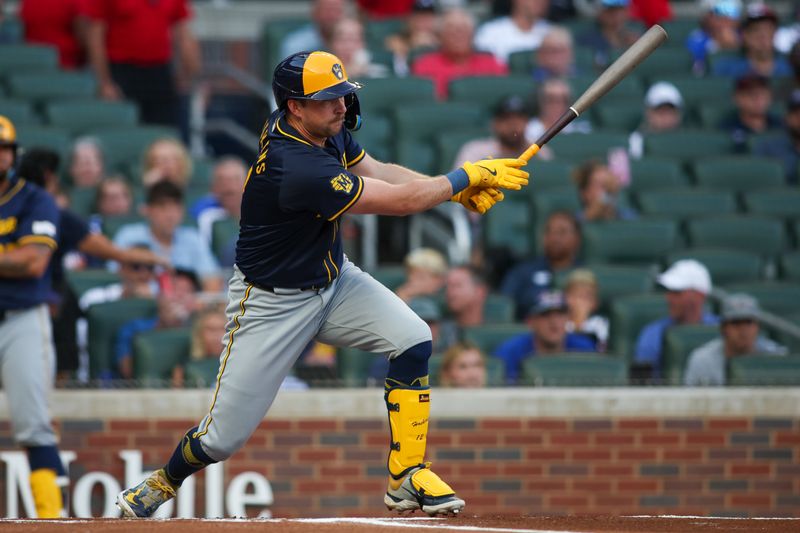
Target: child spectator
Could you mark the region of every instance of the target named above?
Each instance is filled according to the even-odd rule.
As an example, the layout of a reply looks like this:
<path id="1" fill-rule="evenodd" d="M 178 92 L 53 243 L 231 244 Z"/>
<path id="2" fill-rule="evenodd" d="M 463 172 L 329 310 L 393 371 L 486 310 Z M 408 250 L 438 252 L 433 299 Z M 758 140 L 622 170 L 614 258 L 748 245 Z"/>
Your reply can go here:
<path id="1" fill-rule="evenodd" d="M 596 313 L 599 306 L 598 285 L 596 277 L 590 269 L 580 268 L 572 271 L 567 278 L 564 290 L 568 311 L 568 320 L 566 327 L 568 333 L 582 334 L 592 338 L 598 351 L 605 352 L 607 347 L 609 332 L 609 319 Z"/>
<path id="2" fill-rule="evenodd" d="M 448 349 L 444 354 L 440 370 L 439 381 L 440 386 L 454 388 L 484 388 L 487 383 L 486 361 L 484 355 L 475 344 L 467 342 L 459 342 Z"/>

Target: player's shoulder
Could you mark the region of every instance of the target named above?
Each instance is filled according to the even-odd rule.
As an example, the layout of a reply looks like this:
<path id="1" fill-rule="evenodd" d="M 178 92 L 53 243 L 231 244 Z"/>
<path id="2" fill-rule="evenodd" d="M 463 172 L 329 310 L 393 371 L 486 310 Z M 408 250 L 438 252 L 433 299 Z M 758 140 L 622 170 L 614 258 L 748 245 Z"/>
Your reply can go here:
<path id="1" fill-rule="evenodd" d="M 57 207 L 55 201 L 52 196 L 43 189 L 19 176 L 11 184 L 8 190 L 3 196 L 4 203 L 11 205 L 25 206 L 30 207 L 45 207 L 57 211 Z"/>

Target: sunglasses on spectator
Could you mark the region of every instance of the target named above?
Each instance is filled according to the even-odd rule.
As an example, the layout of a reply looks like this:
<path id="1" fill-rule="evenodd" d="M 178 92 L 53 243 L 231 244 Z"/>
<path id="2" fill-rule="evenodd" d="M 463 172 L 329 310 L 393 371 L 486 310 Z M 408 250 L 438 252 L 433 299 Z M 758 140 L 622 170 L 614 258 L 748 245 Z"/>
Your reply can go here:
<path id="1" fill-rule="evenodd" d="M 136 271 L 144 271 L 153 272 L 155 268 L 154 265 L 139 263 L 130 263 L 126 265 L 129 269 Z"/>

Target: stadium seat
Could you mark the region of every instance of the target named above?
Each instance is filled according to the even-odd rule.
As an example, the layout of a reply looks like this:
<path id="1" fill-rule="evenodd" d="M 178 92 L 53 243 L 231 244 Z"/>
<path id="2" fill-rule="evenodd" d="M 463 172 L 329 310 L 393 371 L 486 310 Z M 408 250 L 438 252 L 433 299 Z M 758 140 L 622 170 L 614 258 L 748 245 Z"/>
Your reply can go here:
<path id="1" fill-rule="evenodd" d="M 690 243 L 692 247 L 713 247 L 737 249 L 748 251 L 765 256 L 774 256 L 782 252 L 787 241 L 783 223 L 779 220 L 770 218 L 753 216 L 721 216 L 694 219 L 687 221 L 687 230 Z"/>
<path id="2" fill-rule="evenodd" d="M 681 130 L 645 135 L 645 156 L 650 157 L 665 157 L 676 158 L 686 162 L 713 154 L 731 154 L 734 148 L 731 136 L 726 132 L 685 129 Z"/>
<path id="3" fill-rule="evenodd" d="M 414 103 L 394 108 L 395 132 L 398 139 L 414 139 L 433 142 L 438 135 L 467 128 L 477 128 L 484 127 L 487 122 L 485 113 L 478 107 L 465 103 Z"/>
<path id="4" fill-rule="evenodd" d="M 667 220 L 637 220 L 635 221 L 614 221 L 583 224 L 584 256 L 587 263 L 620 263 L 644 266 L 658 263 L 662 257 L 674 249 L 678 241 L 677 223 Z"/>
<path id="5" fill-rule="evenodd" d="M 423 174 L 432 175 L 437 174 L 441 163 L 438 159 L 436 151 L 433 144 L 429 141 L 417 139 L 396 139 L 393 149 L 396 163 Z"/>
<path id="6" fill-rule="evenodd" d="M 728 78 L 707 77 L 703 78 L 693 77 L 670 77 L 668 81 L 673 84 L 679 91 L 687 108 L 695 108 L 702 107 L 714 102 L 721 101 L 727 102 L 732 101 L 733 83 Z M 674 37 L 671 34 L 669 41 L 672 41 Z M 681 41 L 681 46 L 683 46 L 684 41 Z"/>
<path id="7" fill-rule="evenodd" d="M 663 294 L 639 294 L 614 298 L 611 304 L 610 323 L 610 349 L 624 356 L 630 360 L 633 355 L 637 338 L 642 328 L 651 321 L 668 316 L 668 310 L 666 300 Z"/>
<path id="8" fill-rule="evenodd" d="M 474 343 L 487 355 L 492 355 L 498 346 L 509 339 L 521 334 L 530 333 L 530 329 L 525 324 L 517 323 L 509 323 L 501 324 L 489 324 L 465 328 L 464 335 L 464 339 Z"/>
<path id="9" fill-rule="evenodd" d="M 661 80 L 668 79 L 672 77 L 684 77 L 690 74 L 692 70 L 692 56 L 686 48 L 682 47 L 662 47 L 657 49 L 649 56 L 644 59 L 636 68 L 636 74 L 640 77 L 646 79 L 649 85 Z"/>
<path id="10" fill-rule="evenodd" d="M 40 103 L 51 100 L 60 99 L 94 99 L 97 84 L 93 76 L 80 72 L 54 71 L 43 73 L 39 72 L 14 74 L 7 77 L 7 85 L 12 96 Z"/>
<path id="11" fill-rule="evenodd" d="M 533 249 L 534 223 L 531 219 L 531 212 L 527 203 L 523 201 L 514 201 L 507 199 L 503 202 L 502 209 L 492 209 L 483 216 L 484 235 L 487 242 L 494 246 L 506 246 L 520 257 L 528 255 Z"/>
<path id="12" fill-rule="evenodd" d="M 668 385 L 681 385 L 683 381 L 683 375 L 688 357 L 692 350 L 719 336 L 721 331 L 717 325 L 682 325 L 670 327 L 666 332 L 664 339 L 664 347 L 662 359 L 662 376 Z"/>
<path id="13" fill-rule="evenodd" d="M 406 271 L 404 265 L 380 265 L 374 271 L 369 272 L 372 277 L 391 290 L 394 290 L 402 284 L 406 279 Z"/>
<path id="14" fill-rule="evenodd" d="M 384 19 L 369 19 L 364 25 L 365 38 L 367 49 L 371 51 L 376 50 L 384 50 L 386 38 L 394 34 L 403 32 L 405 23 L 404 18 L 386 18 Z"/>
<path id="15" fill-rule="evenodd" d="M 370 368 L 377 358 L 381 357 L 386 358 L 385 354 L 379 354 L 367 352 L 353 348 L 339 348 L 337 351 L 337 374 L 344 387 L 364 387 L 367 383 Z"/>
<path id="16" fill-rule="evenodd" d="M 221 260 L 224 254 L 232 241 L 238 238 L 239 228 L 239 220 L 230 218 L 216 220 L 212 225 L 212 233 L 211 248 L 218 260 Z"/>
<path id="17" fill-rule="evenodd" d="M 97 187 L 74 187 L 69 190 L 69 206 L 70 210 L 83 217 L 88 217 L 94 210 L 95 202 L 97 195 Z"/>
<path id="18" fill-rule="evenodd" d="M 796 355 L 800 354 L 800 338 L 794 336 L 783 330 L 774 329 L 772 334 L 777 342 L 787 347 L 790 353 Z M 787 321 L 794 324 L 796 327 L 800 327 L 800 315 L 796 311 L 794 314 L 781 316 Z"/>
<path id="19" fill-rule="evenodd" d="M 665 42 L 663 46 L 678 47 L 684 47 L 686 39 L 691 32 L 698 28 L 698 19 L 695 17 L 690 17 L 686 18 L 674 18 L 670 20 L 665 20 L 660 23 L 667 32 L 669 39 Z"/>
<path id="20" fill-rule="evenodd" d="M 184 366 L 184 388 L 207 388 L 215 385 L 219 367 L 219 359 L 213 358 L 207 358 L 198 360 L 190 360 Z"/>
<path id="21" fill-rule="evenodd" d="M 570 213 L 575 213 L 580 207 L 578 195 L 574 187 L 562 188 L 538 191 L 534 185 L 529 188 L 529 192 L 532 193 L 533 215 L 537 222 L 542 222 L 552 213 L 556 211 L 566 211 Z M 532 180 L 535 185 L 535 171 Z"/>
<path id="22" fill-rule="evenodd" d="M 800 356 L 796 355 L 786 356 L 751 355 L 731 358 L 729 365 L 728 385 L 737 386 L 800 386 Z"/>
<path id="23" fill-rule="evenodd" d="M 68 284 L 78 299 L 87 291 L 92 288 L 105 286 L 121 281 L 118 273 L 109 271 L 104 269 L 88 269 L 84 270 L 65 270 L 65 277 Z"/>
<path id="24" fill-rule="evenodd" d="M 768 189 L 782 186 L 785 182 L 782 163 L 772 159 L 739 156 L 735 157 L 709 158 L 695 161 L 692 165 L 692 172 L 698 186 L 710 189 L 719 189 L 749 193 L 756 189 Z"/>
<path id="25" fill-rule="evenodd" d="M 263 24 L 260 39 L 260 46 L 261 56 L 265 69 L 261 76 L 266 80 L 272 80 L 272 70 L 283 57 L 281 57 L 281 44 L 287 35 L 303 26 L 310 24 L 307 17 L 290 18 L 282 17 L 270 18 Z"/>
<path id="26" fill-rule="evenodd" d="M 696 118 L 696 122 L 699 126 L 708 130 L 719 130 L 723 121 L 735 115 L 736 109 L 730 100 L 721 100 L 717 99 L 698 105 L 694 109 L 694 114 Z"/>
<path id="27" fill-rule="evenodd" d="M 434 102 L 435 96 L 433 82 L 427 78 L 411 76 L 403 78 L 385 78 L 371 79 L 364 82 L 364 86 L 359 92 L 359 101 L 362 108 L 367 114 L 365 124 L 371 119 L 373 113 L 379 113 L 388 114 L 399 105 L 406 104 L 415 105 Z"/>
<path id="28" fill-rule="evenodd" d="M 513 52 L 509 55 L 508 64 L 510 72 L 514 75 L 521 75 L 530 77 L 537 64 L 536 59 L 536 51 L 531 49 Z M 593 72 L 596 68 L 595 61 L 595 50 L 585 47 L 579 46 L 575 46 L 573 50 L 574 61 L 579 71 L 589 73 Z"/>
<path id="29" fill-rule="evenodd" d="M 561 354 L 549 354 L 545 356 L 536 356 L 525 359 L 522 366 L 521 383 L 536 386 L 587 387 L 610 386 L 623 386 L 627 384 L 627 366 L 623 358 L 606 355 L 579 353 L 565 353 Z"/>
<path id="30" fill-rule="evenodd" d="M 184 363 L 189 359 L 191 340 L 191 328 L 176 328 L 156 330 L 140 333 L 133 340 L 133 358 L 134 376 L 140 387 L 154 388 L 169 387 L 173 369 L 178 365 Z"/>
<path id="31" fill-rule="evenodd" d="M 4 116 L 10 120 L 15 126 L 17 130 L 22 130 L 28 125 L 39 125 L 41 121 L 34 111 L 33 107 L 29 101 L 21 99 L 14 99 L 0 98 L 0 115 Z"/>
<path id="32" fill-rule="evenodd" d="M 693 249 L 670 253 L 667 257 L 667 265 L 671 264 L 678 260 L 692 258 L 706 266 L 710 273 L 713 284 L 718 285 L 724 285 L 732 283 L 755 281 L 759 280 L 764 276 L 765 262 L 758 254 L 744 250 L 719 248 L 693 248 Z"/>
<path id="33" fill-rule="evenodd" d="M 476 128 L 474 129 L 466 129 L 462 131 L 444 133 L 438 136 L 436 143 L 438 150 L 438 172 L 446 173 L 457 167 L 462 165 L 465 161 L 454 161 L 462 147 L 468 142 L 478 139 L 489 137 L 490 135 L 486 128 Z M 485 157 L 490 154 L 484 154 L 480 157 Z"/>
<path id="34" fill-rule="evenodd" d="M 91 379 L 96 379 L 116 372 L 116 364 L 114 358 L 114 345 L 119 328 L 126 322 L 135 319 L 155 316 L 157 305 L 155 299 L 135 298 L 99 304 L 91 306 L 87 311 L 88 329 L 89 373 Z"/>
<path id="35" fill-rule="evenodd" d="M 707 190 L 696 188 L 675 188 L 677 189 L 649 190 L 637 194 L 638 205 L 642 215 L 661 217 L 667 217 L 673 219 L 685 219 L 691 217 L 699 217 L 711 215 L 732 214 L 736 212 L 737 208 L 736 198 L 732 192 Z"/>
<path id="36" fill-rule="evenodd" d="M 61 157 L 63 161 L 66 157 L 70 148 L 71 140 L 68 132 L 60 128 L 50 127 L 27 127 L 17 129 L 17 137 L 19 146 L 24 149 L 34 147 L 44 147 L 52 150 L 58 153 Z"/>
<path id="37" fill-rule="evenodd" d="M 751 214 L 768 216 L 773 217 L 800 219 L 800 191 L 795 187 L 783 187 L 781 188 L 750 191 L 742 196 L 746 211 Z"/>
<path id="38" fill-rule="evenodd" d="M 595 275 L 598 286 L 598 293 L 601 306 L 608 306 L 613 298 L 626 295 L 646 293 L 652 291 L 654 286 L 654 273 L 652 269 L 648 268 L 610 264 L 590 264 L 585 267 Z M 556 285 L 563 289 L 570 272 L 564 272 L 556 276 Z"/>
<path id="39" fill-rule="evenodd" d="M 643 109 L 641 106 L 633 105 L 629 102 L 616 100 L 606 101 L 600 100 L 592 111 L 598 123 L 599 127 L 613 130 L 624 131 L 633 131 L 641 124 L 643 116 Z"/>
<path id="40" fill-rule="evenodd" d="M 530 75 L 512 75 L 505 76 L 472 76 L 453 79 L 448 86 L 449 101 L 466 103 L 476 107 L 483 107 L 489 115 L 494 106 L 504 98 L 513 95 L 525 97 L 533 92 L 536 86 L 535 81 Z"/>
<path id="41" fill-rule="evenodd" d="M 679 161 L 673 159 L 645 157 L 641 159 L 630 161 L 630 167 L 631 181 L 628 189 L 634 193 L 661 189 L 680 188 L 688 186 L 688 180 L 682 170 Z"/>
<path id="42" fill-rule="evenodd" d="M 514 318 L 514 311 L 515 303 L 511 298 L 502 294 L 490 293 L 484 303 L 484 321 L 488 324 L 503 324 L 513 322 Z"/>
<path id="43" fill-rule="evenodd" d="M 780 277 L 784 280 L 796 282 L 800 282 L 800 251 L 785 253 L 780 260 Z"/>
<path id="44" fill-rule="evenodd" d="M 27 44 L 4 44 L 0 50 L 0 77 L 16 73 L 29 71 L 36 72 L 56 71 L 58 67 L 58 50 L 54 47 L 41 45 Z"/>
<path id="45" fill-rule="evenodd" d="M 556 160 L 564 160 L 572 162 L 594 158 L 605 160 L 611 150 L 621 148 L 627 151 L 629 134 L 612 131 L 596 131 L 589 133 L 577 133 L 557 136 L 547 144 L 552 150 Z"/>
<path id="46" fill-rule="evenodd" d="M 535 159 L 531 161 L 526 169 L 531 173 L 531 188 L 535 188 L 538 191 L 553 189 L 561 189 L 573 187 L 572 174 L 575 165 L 566 161 L 545 161 Z"/>
<path id="47" fill-rule="evenodd" d="M 157 139 L 166 138 L 180 138 L 179 132 L 173 128 L 162 126 L 139 126 L 135 127 L 92 130 L 89 134 L 98 139 L 107 157 L 106 165 L 110 168 L 118 170 L 126 164 L 136 163 L 140 161 L 147 146 Z"/>
<path id="48" fill-rule="evenodd" d="M 354 137 L 371 156 L 381 161 L 388 161 L 394 159 L 394 155 L 392 123 L 390 118 L 384 114 L 377 113 L 366 118 L 358 131 L 354 132 Z"/>
<path id="49" fill-rule="evenodd" d="M 643 102 L 644 94 L 644 89 L 640 78 L 637 71 L 621 79 L 618 84 L 605 95 L 603 97 L 604 102 L 612 100 L 617 101 L 636 102 L 637 108 Z M 574 77 L 568 80 L 571 88 L 572 95 L 575 99 L 586 90 L 598 77 L 593 74 L 587 74 Z"/>
<path id="50" fill-rule="evenodd" d="M 764 282 L 756 282 L 731 284 L 725 287 L 729 292 L 743 292 L 749 294 L 757 299 L 760 305 L 765 310 L 783 316 L 797 313 L 800 300 L 800 283 L 766 281 Z"/>
<path id="51" fill-rule="evenodd" d="M 126 101 L 113 102 L 93 100 L 82 101 L 59 101 L 47 103 L 44 107 L 44 113 L 49 125 L 60 127 L 70 132 L 73 136 L 97 129 L 135 126 L 139 118 L 138 108 L 134 103 Z"/>

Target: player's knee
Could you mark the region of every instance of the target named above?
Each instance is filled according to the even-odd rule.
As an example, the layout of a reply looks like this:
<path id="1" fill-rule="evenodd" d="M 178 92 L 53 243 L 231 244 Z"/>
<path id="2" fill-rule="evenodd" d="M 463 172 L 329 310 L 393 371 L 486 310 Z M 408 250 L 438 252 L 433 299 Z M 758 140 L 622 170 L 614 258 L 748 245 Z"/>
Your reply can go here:
<path id="1" fill-rule="evenodd" d="M 432 352 L 432 341 L 425 341 L 409 348 L 394 358 L 390 361 L 389 370 L 387 374 L 387 387 L 396 385 L 394 384 L 411 385 L 419 384 L 427 386 L 428 362 Z"/>

